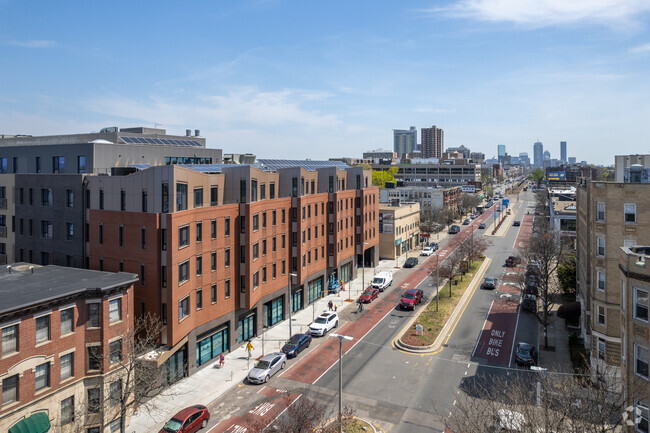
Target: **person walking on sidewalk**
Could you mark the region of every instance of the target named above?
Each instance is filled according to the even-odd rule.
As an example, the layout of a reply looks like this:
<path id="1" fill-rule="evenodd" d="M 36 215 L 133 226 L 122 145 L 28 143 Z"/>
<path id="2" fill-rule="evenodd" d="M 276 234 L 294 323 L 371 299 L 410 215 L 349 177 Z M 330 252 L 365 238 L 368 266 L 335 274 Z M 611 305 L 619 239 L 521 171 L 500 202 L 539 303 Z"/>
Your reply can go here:
<path id="1" fill-rule="evenodd" d="M 332 311 L 333 309 L 333 303 L 331 299 L 328 303 L 328 307 L 329 311 Z"/>
<path id="2" fill-rule="evenodd" d="M 254 348 L 251 341 L 249 340 L 246 346 L 246 349 L 248 353 L 248 358 L 249 360 L 252 356 L 252 350 L 254 350 Z"/>
<path id="3" fill-rule="evenodd" d="M 223 368 L 225 363 L 225 356 L 223 352 L 220 354 L 219 363 L 220 368 Z"/>
<path id="4" fill-rule="evenodd" d="M 359 299 L 357 300 L 358 306 L 357 312 L 362 312 L 364 307 L 363 308 L 363 303 L 361 299 Z"/>

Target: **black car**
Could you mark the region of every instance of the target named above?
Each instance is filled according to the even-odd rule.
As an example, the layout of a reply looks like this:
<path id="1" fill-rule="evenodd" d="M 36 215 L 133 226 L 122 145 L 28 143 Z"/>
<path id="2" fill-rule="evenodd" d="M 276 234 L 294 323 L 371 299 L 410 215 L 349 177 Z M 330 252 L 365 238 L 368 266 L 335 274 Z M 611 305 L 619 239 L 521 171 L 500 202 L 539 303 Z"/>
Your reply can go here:
<path id="1" fill-rule="evenodd" d="M 513 222 L 513 226 L 520 226 L 520 221 L 518 220 L 516 220 Z"/>
<path id="2" fill-rule="evenodd" d="M 418 263 L 418 258 L 414 257 L 411 257 L 407 259 L 404 265 L 405 268 L 411 268 L 417 265 Z"/>
<path id="3" fill-rule="evenodd" d="M 486 224 L 485 223 L 481 223 L 478 225 L 478 229 L 484 229 L 486 228 Z"/>
<path id="4" fill-rule="evenodd" d="M 515 363 L 518 365 L 522 365 L 528 367 L 535 365 L 536 352 L 534 346 L 523 342 L 519 342 L 516 347 L 515 352 Z"/>
<path id="5" fill-rule="evenodd" d="M 296 356 L 304 349 L 309 347 L 312 340 L 312 336 L 307 334 L 295 334 L 288 340 L 281 350 L 286 355 L 288 359 Z"/>
<path id="6" fill-rule="evenodd" d="M 514 267 L 518 264 L 519 264 L 521 260 L 516 256 L 510 256 L 506 259 L 505 264 L 505 266 L 508 267 Z"/>
<path id="7" fill-rule="evenodd" d="M 433 248 L 433 251 L 437 251 L 439 248 L 439 243 L 437 242 L 429 242 L 428 245 L 429 246 Z"/>
<path id="8" fill-rule="evenodd" d="M 471 222 L 472 221 L 468 218 L 464 220 L 462 224 L 465 225 L 469 225 Z"/>
<path id="9" fill-rule="evenodd" d="M 460 227 L 457 225 L 451 225 L 449 229 L 448 234 L 455 234 L 460 233 Z"/>
<path id="10" fill-rule="evenodd" d="M 496 286 L 497 280 L 493 277 L 485 277 L 482 287 L 483 289 L 487 289 L 492 290 L 496 288 Z"/>

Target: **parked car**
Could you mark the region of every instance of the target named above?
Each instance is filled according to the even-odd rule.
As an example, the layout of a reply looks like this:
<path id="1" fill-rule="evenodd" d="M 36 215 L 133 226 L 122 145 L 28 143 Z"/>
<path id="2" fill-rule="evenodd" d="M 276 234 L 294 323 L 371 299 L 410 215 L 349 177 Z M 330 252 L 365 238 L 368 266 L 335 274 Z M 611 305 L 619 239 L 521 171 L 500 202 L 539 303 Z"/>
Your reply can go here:
<path id="1" fill-rule="evenodd" d="M 513 222 L 513 226 L 520 226 L 520 221 L 518 220 L 516 220 Z"/>
<path id="2" fill-rule="evenodd" d="M 285 367 L 287 358 L 284 353 L 272 353 L 262 357 L 250 371 L 247 378 L 249 383 L 256 383 L 254 384 L 266 383 L 272 376 Z"/>
<path id="3" fill-rule="evenodd" d="M 421 302 L 423 294 L 423 291 L 419 289 L 409 289 L 402 295 L 400 303 L 400 307 L 403 309 L 409 309 L 413 310 L 415 306 Z"/>
<path id="4" fill-rule="evenodd" d="M 535 313 L 537 312 L 537 299 L 536 295 L 528 293 L 524 293 L 522 299 L 522 309 L 523 311 L 527 311 Z"/>
<path id="5" fill-rule="evenodd" d="M 301 351 L 310 346 L 312 340 L 312 336 L 307 334 L 294 334 L 285 344 L 281 350 L 288 358 L 296 357 Z"/>
<path id="6" fill-rule="evenodd" d="M 430 242 L 426 245 L 432 247 L 434 252 L 438 250 L 439 248 L 439 243 L 437 242 Z"/>
<path id="7" fill-rule="evenodd" d="M 475 219 L 477 216 L 477 214 L 470 214 L 469 218 L 470 216 L 470 219 L 474 220 L 472 219 Z"/>
<path id="8" fill-rule="evenodd" d="M 515 256 L 510 256 L 506 259 L 505 264 L 505 266 L 508 267 L 514 267 L 521 262 L 521 259 L 519 257 Z"/>
<path id="9" fill-rule="evenodd" d="M 380 272 L 375 275 L 371 284 L 371 287 L 377 288 L 381 293 L 388 287 L 392 284 L 393 277 L 391 272 Z"/>
<path id="10" fill-rule="evenodd" d="M 337 312 L 324 312 L 315 319 L 309 327 L 309 334 L 313 336 L 323 336 L 332 329 L 337 327 L 339 318 Z"/>
<path id="11" fill-rule="evenodd" d="M 415 257 L 411 257 L 407 259 L 404 265 L 405 268 L 411 268 L 417 265 L 418 263 L 418 259 Z"/>
<path id="12" fill-rule="evenodd" d="M 210 414 L 206 406 L 198 405 L 194 405 L 182 410 L 172 417 L 162 428 L 159 433 L 193 433 L 201 429 L 206 427 L 210 418 Z"/>
<path id="13" fill-rule="evenodd" d="M 379 293 L 379 289 L 370 287 L 365 290 L 359 297 L 359 301 L 365 303 L 369 303 L 371 302 L 378 297 Z"/>
<path id="14" fill-rule="evenodd" d="M 449 229 L 448 234 L 455 234 L 460 233 L 460 227 L 457 225 L 451 225 Z"/>
<path id="15" fill-rule="evenodd" d="M 484 229 L 486 228 L 486 224 L 484 223 L 479 223 L 478 228 L 479 229 Z"/>
<path id="16" fill-rule="evenodd" d="M 515 361 L 517 365 L 523 365 L 529 367 L 535 364 L 536 352 L 534 346 L 524 342 L 519 342 L 516 347 L 515 352 Z"/>
<path id="17" fill-rule="evenodd" d="M 426 246 L 425 246 L 422 251 L 421 254 L 423 256 L 430 256 L 435 250 L 432 248 L 434 247 Z"/>
<path id="18" fill-rule="evenodd" d="M 484 281 L 482 284 L 482 288 L 492 290 L 496 288 L 496 286 L 497 280 L 493 277 L 485 277 Z"/>
<path id="19" fill-rule="evenodd" d="M 469 225 L 471 222 L 472 221 L 468 218 L 466 218 L 463 222 L 462 224 L 465 225 Z"/>

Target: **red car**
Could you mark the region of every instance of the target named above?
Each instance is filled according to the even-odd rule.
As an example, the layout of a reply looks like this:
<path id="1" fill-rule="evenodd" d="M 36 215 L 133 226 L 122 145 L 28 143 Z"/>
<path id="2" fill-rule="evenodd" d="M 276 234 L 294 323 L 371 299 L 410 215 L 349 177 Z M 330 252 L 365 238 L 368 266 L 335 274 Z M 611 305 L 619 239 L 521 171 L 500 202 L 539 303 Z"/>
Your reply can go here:
<path id="1" fill-rule="evenodd" d="M 364 303 L 369 303 L 373 300 L 377 298 L 379 294 L 379 289 L 370 287 L 365 290 L 359 298 L 360 301 Z"/>
<path id="2" fill-rule="evenodd" d="M 165 424 L 159 433 L 195 433 L 200 429 L 206 427 L 210 418 L 210 414 L 206 406 L 199 405 L 194 405 L 180 411 Z"/>
<path id="3" fill-rule="evenodd" d="M 423 291 L 419 289 L 408 289 L 402 296 L 400 303 L 401 309 L 409 309 L 413 310 L 415 306 L 421 302 L 423 294 Z"/>

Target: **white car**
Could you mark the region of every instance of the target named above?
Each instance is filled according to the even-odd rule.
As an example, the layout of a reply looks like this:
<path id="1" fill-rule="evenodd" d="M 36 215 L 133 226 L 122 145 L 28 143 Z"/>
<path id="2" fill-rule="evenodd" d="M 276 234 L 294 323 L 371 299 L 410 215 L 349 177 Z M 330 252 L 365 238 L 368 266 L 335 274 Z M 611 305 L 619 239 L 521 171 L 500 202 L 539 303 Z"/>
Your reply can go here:
<path id="1" fill-rule="evenodd" d="M 248 382 L 257 384 L 266 383 L 270 378 L 272 376 L 285 367 L 287 359 L 285 353 L 271 353 L 261 358 L 250 371 L 248 375 Z"/>
<path id="2" fill-rule="evenodd" d="M 323 336 L 329 331 L 334 328 L 338 327 L 339 318 L 337 312 L 324 312 L 319 315 L 309 327 L 308 333 L 315 336 Z"/>
<path id="3" fill-rule="evenodd" d="M 372 279 L 371 287 L 379 289 L 380 292 L 382 292 L 392 284 L 393 278 L 391 272 L 380 272 L 374 276 L 373 281 Z"/>
<path id="4" fill-rule="evenodd" d="M 427 247 L 424 247 L 421 253 L 422 256 L 429 256 L 433 254 L 435 250 L 434 249 L 434 248 L 430 246 L 425 246 Z"/>

